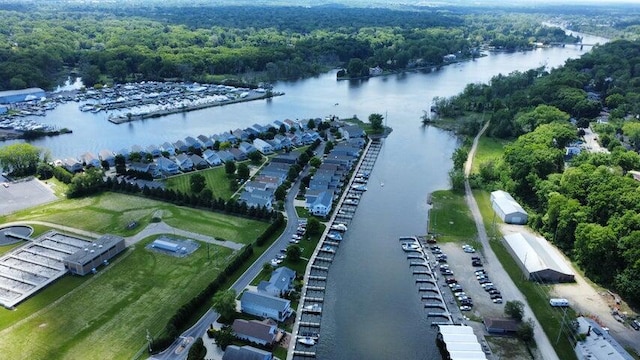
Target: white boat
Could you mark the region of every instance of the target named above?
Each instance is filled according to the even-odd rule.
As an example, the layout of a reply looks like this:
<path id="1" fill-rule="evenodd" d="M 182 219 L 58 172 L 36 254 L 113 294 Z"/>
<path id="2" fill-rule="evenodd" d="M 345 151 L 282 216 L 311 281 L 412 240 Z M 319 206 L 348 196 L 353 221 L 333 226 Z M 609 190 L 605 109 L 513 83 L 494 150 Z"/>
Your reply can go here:
<path id="1" fill-rule="evenodd" d="M 308 305 L 303 308 L 306 310 L 312 312 L 316 312 L 318 313 L 322 311 L 322 307 L 318 304 L 314 304 L 312 305 Z M 310 336 L 309 338 L 311 338 Z"/>
<path id="2" fill-rule="evenodd" d="M 340 234 L 336 233 L 329 232 L 327 235 L 327 238 L 334 240 L 342 240 L 342 236 Z"/>
<path id="3" fill-rule="evenodd" d="M 322 249 L 323 251 L 331 253 L 335 253 L 335 250 L 329 246 L 324 246 Z"/>
<path id="4" fill-rule="evenodd" d="M 360 184 L 361 185 L 355 184 L 350 187 L 354 190 L 359 191 L 366 191 L 367 189 L 368 188 L 364 185 Z"/>
<path id="5" fill-rule="evenodd" d="M 341 223 L 339 224 L 335 224 L 331 225 L 330 229 L 333 230 L 340 231 L 344 232 L 347 231 L 347 226 L 345 224 L 341 224 Z"/>
<path id="6" fill-rule="evenodd" d="M 304 345 L 309 346 L 315 345 L 316 342 L 313 338 L 309 337 L 302 337 L 304 338 L 299 338 L 298 341 L 299 343 Z"/>
<path id="7" fill-rule="evenodd" d="M 405 251 L 409 251 L 420 250 L 421 248 L 418 244 L 414 243 L 403 243 L 402 245 L 402 249 Z"/>

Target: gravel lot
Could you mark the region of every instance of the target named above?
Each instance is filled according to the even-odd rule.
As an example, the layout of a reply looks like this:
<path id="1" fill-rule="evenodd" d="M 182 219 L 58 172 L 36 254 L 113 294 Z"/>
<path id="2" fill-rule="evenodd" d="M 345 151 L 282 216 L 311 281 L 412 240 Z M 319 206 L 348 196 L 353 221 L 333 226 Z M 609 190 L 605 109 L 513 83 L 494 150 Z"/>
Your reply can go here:
<path id="1" fill-rule="evenodd" d="M 0 215 L 5 215 L 20 210 L 56 200 L 58 199 L 53 193 L 50 188 L 38 180 L 34 179 L 17 182 L 8 182 L 5 178 L 0 176 L 0 184 L 8 184 L 6 185 L 0 185 Z"/>

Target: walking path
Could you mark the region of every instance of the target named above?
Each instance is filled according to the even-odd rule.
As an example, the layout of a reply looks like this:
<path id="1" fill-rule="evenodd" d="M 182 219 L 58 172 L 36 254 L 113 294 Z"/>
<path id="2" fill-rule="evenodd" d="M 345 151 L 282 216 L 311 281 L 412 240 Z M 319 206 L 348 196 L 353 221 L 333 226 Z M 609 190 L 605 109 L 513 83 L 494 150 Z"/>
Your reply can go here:
<path id="1" fill-rule="evenodd" d="M 473 160 L 477 147 L 479 139 L 489 126 L 490 121 L 487 122 L 474 139 L 473 143 L 465 164 L 465 198 L 476 224 L 479 240 L 483 246 L 485 259 L 490 263 L 499 264 L 499 261 L 489 244 L 488 238 L 479 208 L 471 190 L 468 178 L 470 174 Z M 534 338 L 539 351 L 545 360 L 554 360 L 559 359 L 549 340 L 527 302 L 525 298 L 512 281 L 504 269 L 500 266 L 496 266 L 494 270 L 494 274 L 504 279 L 504 286 L 503 293 L 513 295 L 513 300 L 520 300 L 524 305 L 524 318 L 531 318 L 534 323 Z"/>

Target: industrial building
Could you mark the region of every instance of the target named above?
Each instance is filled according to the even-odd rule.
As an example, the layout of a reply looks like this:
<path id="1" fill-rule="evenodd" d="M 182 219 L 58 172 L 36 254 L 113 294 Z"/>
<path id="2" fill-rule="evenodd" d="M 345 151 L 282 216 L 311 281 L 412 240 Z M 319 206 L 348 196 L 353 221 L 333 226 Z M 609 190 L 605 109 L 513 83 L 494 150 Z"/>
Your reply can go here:
<path id="1" fill-rule="evenodd" d="M 45 91 L 40 88 L 26 88 L 28 89 L 14 90 L 4 91 L 0 91 L 0 104 L 14 104 L 16 103 L 40 99 L 46 95 Z"/>
<path id="2" fill-rule="evenodd" d="M 527 278 L 534 281 L 555 283 L 560 282 L 570 282 L 574 281 L 574 273 L 571 268 L 560 254 L 559 251 L 551 246 L 546 239 L 522 233 L 515 233 L 504 236 L 507 250 L 509 251 Z"/>
<path id="3" fill-rule="evenodd" d="M 578 326 L 578 333 L 584 335 L 584 339 L 577 342 L 574 349 L 576 355 L 579 360 L 601 360 L 605 359 L 610 360 L 630 360 L 634 359 L 631 355 L 596 322 L 590 318 L 580 317 L 577 318 Z"/>
<path id="4" fill-rule="evenodd" d="M 63 260 L 64 266 L 71 274 L 85 275 L 93 271 L 102 264 L 106 264 L 109 260 L 121 252 L 126 248 L 124 238 L 114 235 L 105 235 L 92 242 L 91 245 L 85 247 L 68 256 Z"/>
<path id="5" fill-rule="evenodd" d="M 498 190 L 491 193 L 490 199 L 492 207 L 498 217 L 500 217 L 505 223 L 512 224 L 519 224 L 523 225 L 527 223 L 528 215 L 519 203 L 508 193 L 502 190 Z"/>
<path id="6" fill-rule="evenodd" d="M 486 356 L 476 336 L 473 331 L 473 328 L 469 326 L 451 325 L 440 325 L 437 339 L 448 357 L 444 356 L 442 357 L 454 360 L 486 360 Z"/>

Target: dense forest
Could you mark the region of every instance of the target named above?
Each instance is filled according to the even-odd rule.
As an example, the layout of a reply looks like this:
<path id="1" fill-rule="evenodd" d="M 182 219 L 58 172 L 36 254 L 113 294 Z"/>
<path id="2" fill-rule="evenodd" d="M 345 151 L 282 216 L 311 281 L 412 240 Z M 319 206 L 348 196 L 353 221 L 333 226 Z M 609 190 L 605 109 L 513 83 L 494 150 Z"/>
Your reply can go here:
<path id="1" fill-rule="evenodd" d="M 481 163 L 479 174 L 470 179 L 474 186 L 490 190 L 503 189 L 515 194 L 530 211 L 529 225 L 541 233 L 577 262 L 591 279 L 609 288 L 613 288 L 634 305 L 640 305 L 640 184 L 628 172 L 640 169 L 640 120 L 640 42 L 620 40 L 596 48 L 579 59 L 568 60 L 565 66 L 547 73 L 543 68 L 494 77 L 489 85 L 468 85 L 463 93 L 450 99 L 437 99 L 439 110 L 455 116 L 470 112 L 491 113 L 490 136 L 516 140 L 507 146 L 501 160 Z M 589 125 L 599 133 L 600 142 L 611 152 L 589 152 L 585 150 L 573 158 L 567 158 L 565 147 L 577 141 Z"/>
<path id="2" fill-rule="evenodd" d="M 213 82 L 230 76 L 252 82 L 299 78 L 314 75 L 333 67 L 345 65 L 357 58 L 365 68 L 379 66 L 389 71 L 417 66 L 437 66 L 443 64 L 443 55 L 452 54 L 467 57 L 483 44 L 507 50 L 528 49 L 535 42 L 574 42 L 579 39 L 566 36 L 561 30 L 540 25 L 543 16 L 530 14 L 510 15 L 503 14 L 491 15 L 457 12 L 435 8 L 416 11 L 403 11 L 384 9 L 360 9 L 341 7 L 255 7 L 249 6 L 187 7 L 83 5 L 53 5 L 49 3 L 24 5 L 7 3 L 0 5 L 0 90 L 38 86 L 47 89 L 54 87 L 58 79 L 73 71 L 81 76 L 87 85 L 132 81 L 174 79 L 190 81 Z"/>

